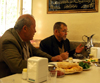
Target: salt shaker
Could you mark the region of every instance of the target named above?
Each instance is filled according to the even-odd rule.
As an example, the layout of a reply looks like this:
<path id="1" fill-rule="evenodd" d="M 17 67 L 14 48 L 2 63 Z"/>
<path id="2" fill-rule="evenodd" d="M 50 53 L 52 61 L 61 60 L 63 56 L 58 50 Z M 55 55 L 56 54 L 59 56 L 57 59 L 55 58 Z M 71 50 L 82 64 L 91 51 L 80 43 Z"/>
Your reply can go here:
<path id="1" fill-rule="evenodd" d="M 47 79 L 47 83 L 56 83 L 57 74 L 56 67 L 54 64 L 49 64 L 48 67 L 48 74 Z"/>
<path id="2" fill-rule="evenodd" d="M 26 80 L 27 78 L 27 68 L 24 68 L 22 72 L 22 79 Z"/>

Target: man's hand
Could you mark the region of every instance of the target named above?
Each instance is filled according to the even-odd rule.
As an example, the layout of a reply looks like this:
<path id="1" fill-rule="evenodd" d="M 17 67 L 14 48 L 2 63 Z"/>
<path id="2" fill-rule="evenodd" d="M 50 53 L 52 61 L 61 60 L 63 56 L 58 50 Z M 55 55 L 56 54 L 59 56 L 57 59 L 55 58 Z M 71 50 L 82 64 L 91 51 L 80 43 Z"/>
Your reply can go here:
<path id="1" fill-rule="evenodd" d="M 69 56 L 69 53 L 67 51 L 65 52 L 60 54 L 60 56 L 64 59 L 62 60 L 66 60 Z"/>
<path id="2" fill-rule="evenodd" d="M 81 53 L 84 48 L 85 47 L 81 47 L 81 43 L 78 47 L 77 45 L 75 52 L 77 53 Z"/>
<path id="3" fill-rule="evenodd" d="M 61 56 L 59 55 L 56 56 L 51 58 L 51 61 L 55 62 L 58 61 L 62 61 L 63 60 Z"/>

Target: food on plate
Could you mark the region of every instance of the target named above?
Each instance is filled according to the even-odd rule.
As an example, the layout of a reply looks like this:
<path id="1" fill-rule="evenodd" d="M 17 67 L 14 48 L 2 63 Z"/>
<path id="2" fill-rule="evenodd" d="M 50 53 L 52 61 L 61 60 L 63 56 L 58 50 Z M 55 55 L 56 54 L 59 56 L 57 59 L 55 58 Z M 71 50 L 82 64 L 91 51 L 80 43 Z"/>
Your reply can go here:
<path id="1" fill-rule="evenodd" d="M 90 65 L 92 63 L 89 61 L 80 61 L 86 63 Z"/>
<path id="2" fill-rule="evenodd" d="M 83 67 L 83 69 L 87 69 L 90 68 L 90 64 L 85 61 L 81 61 L 80 63 L 79 61 L 79 66 Z"/>
<path id="3" fill-rule="evenodd" d="M 61 69 L 65 71 L 65 73 L 70 72 L 79 72 L 83 71 L 83 69 L 80 65 L 79 67 L 79 64 L 75 63 L 63 62 L 57 62 L 57 70 L 61 70 Z"/>
<path id="4" fill-rule="evenodd" d="M 91 59 L 86 59 L 86 61 L 93 62 L 91 63 L 98 62 L 98 58 L 89 58 Z"/>
<path id="5" fill-rule="evenodd" d="M 79 66 L 75 66 L 68 69 L 65 69 L 65 72 L 80 72 L 84 69 L 83 68 Z"/>
<path id="6" fill-rule="evenodd" d="M 57 62 L 57 66 L 60 68 L 67 69 L 75 66 L 79 66 L 77 65 L 79 64 L 75 63 L 63 62 L 62 62 Z"/>

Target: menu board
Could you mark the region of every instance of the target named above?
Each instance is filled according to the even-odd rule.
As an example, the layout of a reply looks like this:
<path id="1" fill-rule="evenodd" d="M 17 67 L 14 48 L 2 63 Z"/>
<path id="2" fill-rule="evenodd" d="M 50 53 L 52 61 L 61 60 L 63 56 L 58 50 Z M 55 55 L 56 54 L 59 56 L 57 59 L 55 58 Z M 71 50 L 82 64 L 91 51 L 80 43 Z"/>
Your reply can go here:
<path id="1" fill-rule="evenodd" d="M 47 13 L 65 13 L 78 12 L 98 12 L 98 0 L 48 0 L 47 5 Z"/>

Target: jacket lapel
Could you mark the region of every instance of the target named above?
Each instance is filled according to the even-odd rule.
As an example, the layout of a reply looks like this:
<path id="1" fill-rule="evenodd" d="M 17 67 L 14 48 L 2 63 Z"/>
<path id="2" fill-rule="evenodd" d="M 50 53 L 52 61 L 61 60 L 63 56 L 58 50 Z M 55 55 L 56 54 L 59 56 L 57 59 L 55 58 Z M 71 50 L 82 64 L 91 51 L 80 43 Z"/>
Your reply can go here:
<path id="1" fill-rule="evenodd" d="M 13 27 L 12 32 L 13 34 L 21 48 L 20 50 L 21 50 L 20 52 L 22 56 L 23 60 L 24 59 L 24 55 L 23 51 L 22 51 L 24 45 L 18 34 L 14 28 Z"/>

